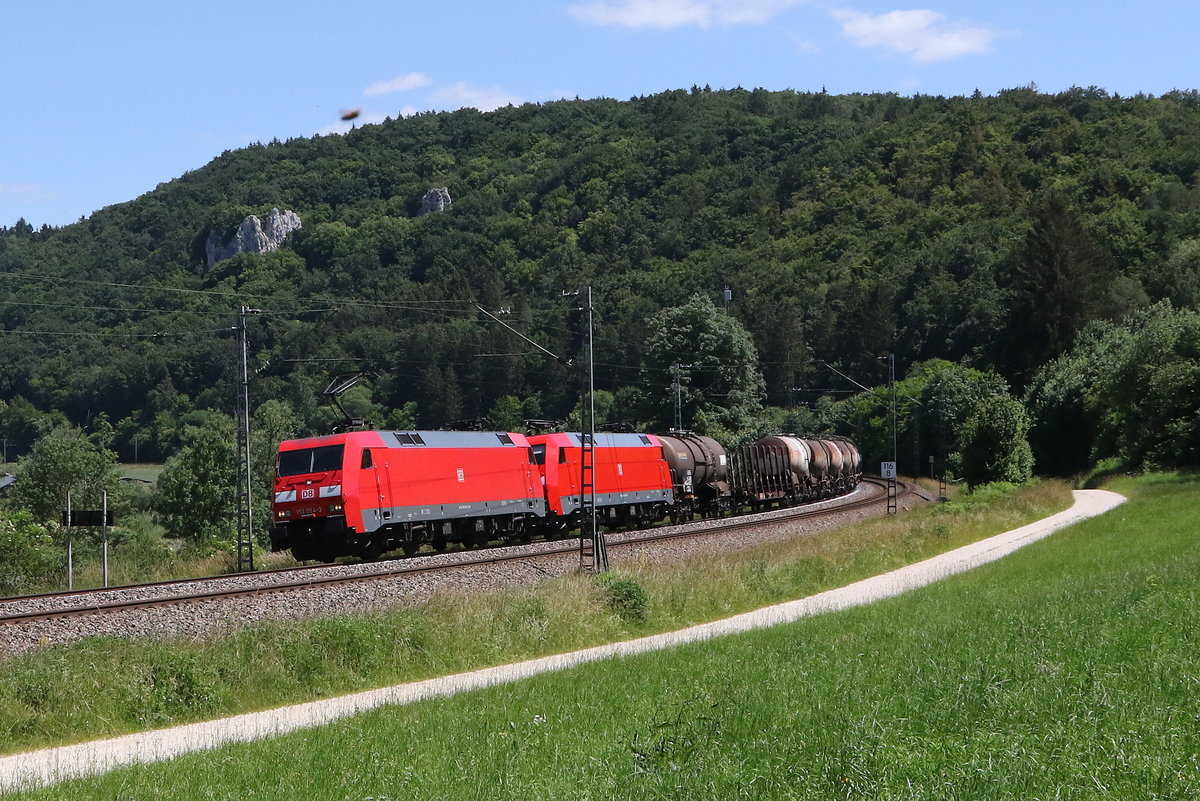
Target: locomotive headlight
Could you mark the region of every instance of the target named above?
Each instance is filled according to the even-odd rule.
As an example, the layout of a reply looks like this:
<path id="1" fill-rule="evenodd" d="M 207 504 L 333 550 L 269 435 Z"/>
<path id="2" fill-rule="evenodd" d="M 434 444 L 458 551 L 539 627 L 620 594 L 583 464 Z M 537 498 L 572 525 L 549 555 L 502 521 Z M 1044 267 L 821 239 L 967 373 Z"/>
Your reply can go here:
<path id="1" fill-rule="evenodd" d="M 276 510 L 275 515 L 276 519 L 285 519 L 289 517 L 290 513 L 286 510 Z"/>
<path id="2" fill-rule="evenodd" d="M 343 511 L 343 505 L 339 503 L 329 504 L 328 511 L 331 513 L 337 513 Z"/>

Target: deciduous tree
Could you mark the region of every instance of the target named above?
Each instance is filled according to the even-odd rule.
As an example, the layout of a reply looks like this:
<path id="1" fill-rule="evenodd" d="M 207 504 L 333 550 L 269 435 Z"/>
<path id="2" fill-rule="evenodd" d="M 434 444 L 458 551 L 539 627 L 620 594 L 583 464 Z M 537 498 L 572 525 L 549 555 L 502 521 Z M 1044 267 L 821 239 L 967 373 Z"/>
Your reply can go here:
<path id="1" fill-rule="evenodd" d="M 684 426 L 707 427 L 714 424 L 736 432 L 745 428 L 761 408 L 766 386 L 758 365 L 758 353 L 746 329 L 735 319 L 718 308 L 712 300 L 702 295 L 694 295 L 686 304 L 662 310 L 649 322 L 650 334 L 644 346 L 643 371 L 644 383 L 653 390 L 647 395 L 656 423 L 663 428 L 672 425 L 674 400 L 672 374 L 675 365 L 681 365 L 680 391 Z"/>
<path id="2" fill-rule="evenodd" d="M 115 454 L 95 444 L 78 428 L 59 426 L 40 438 L 29 454 L 20 460 L 16 468 L 17 480 L 12 494 L 15 506 L 28 510 L 38 522 L 59 519 L 67 504 L 67 495 L 71 492 L 73 508 L 101 509 L 102 491 L 110 494 L 110 509 L 120 502 L 120 487 Z"/>
<path id="3" fill-rule="evenodd" d="M 237 466 L 233 420 L 221 415 L 211 417 L 199 426 L 189 427 L 185 433 L 185 444 L 179 452 L 168 460 L 158 482 L 156 507 L 169 534 L 173 537 L 197 542 L 231 540 L 236 506 Z"/>

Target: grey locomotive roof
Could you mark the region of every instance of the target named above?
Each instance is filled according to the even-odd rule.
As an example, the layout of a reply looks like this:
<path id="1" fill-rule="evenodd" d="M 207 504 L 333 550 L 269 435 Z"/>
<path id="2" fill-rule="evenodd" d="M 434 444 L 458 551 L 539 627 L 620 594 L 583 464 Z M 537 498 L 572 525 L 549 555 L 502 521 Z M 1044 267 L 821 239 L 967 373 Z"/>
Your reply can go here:
<path id="1" fill-rule="evenodd" d="M 385 443 L 390 447 L 462 448 L 514 447 L 515 443 L 508 432 L 421 431 L 380 431 L 379 433 Z"/>
<path id="2" fill-rule="evenodd" d="M 634 433 L 609 433 L 605 432 L 595 434 L 595 447 L 656 447 L 645 435 Z M 572 445 L 582 448 L 582 442 L 580 433 L 571 432 L 567 434 Z"/>

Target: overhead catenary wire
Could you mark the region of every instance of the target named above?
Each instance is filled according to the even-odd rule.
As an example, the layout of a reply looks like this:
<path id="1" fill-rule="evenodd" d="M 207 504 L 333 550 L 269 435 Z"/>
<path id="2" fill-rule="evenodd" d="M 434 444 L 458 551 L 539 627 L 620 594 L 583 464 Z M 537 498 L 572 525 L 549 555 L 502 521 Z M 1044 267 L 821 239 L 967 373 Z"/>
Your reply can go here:
<path id="1" fill-rule="evenodd" d="M 134 338 L 157 339 L 169 337 L 176 337 L 193 336 L 205 334 L 227 334 L 234 330 L 231 326 L 225 328 L 170 332 L 132 333 L 109 331 L 50 331 L 15 329 L 8 329 L 0 330 L 0 334 L 7 335 L 24 335 L 101 338 L 107 337 L 122 338 Z"/>
<path id="2" fill-rule="evenodd" d="M 281 302 L 301 304 L 316 303 L 365 308 L 420 311 L 425 307 L 443 307 L 458 305 L 465 310 L 475 303 L 469 299 L 409 299 L 394 301 L 376 301 L 359 298 L 322 294 L 314 295 L 308 298 L 289 298 L 256 292 L 178 287 L 159 284 L 150 285 L 42 275 L 10 271 L 0 271 L 0 276 L 7 276 L 25 281 L 35 280 L 157 293 L 170 293 L 226 299 L 265 300 L 271 305 L 279 306 Z M 287 310 L 277 309 L 274 314 L 298 313 L 306 310 L 302 304 L 295 308 Z"/>
<path id="3" fill-rule="evenodd" d="M 59 283 L 94 286 L 156 294 L 179 293 L 191 296 L 219 298 L 261 298 L 273 304 L 284 303 L 289 306 L 264 311 L 263 316 L 276 319 L 318 313 L 332 313 L 346 309 L 396 311 L 407 311 L 436 317 L 447 323 L 471 320 L 464 312 L 483 310 L 475 300 L 467 298 L 417 299 L 386 301 L 336 296 L 323 293 L 305 298 L 289 298 L 234 290 L 175 287 L 60 277 L 0 271 L 0 275 L 11 275 Z M 231 327 L 171 331 L 163 330 L 144 332 L 117 331 L 110 328 L 103 330 L 77 331 L 39 329 L 33 330 L 9 329 L 0 332 L 14 335 L 76 338 L 153 340 L 162 338 L 228 334 L 235 329 Z M 227 315 L 228 311 L 192 308 L 156 309 L 104 306 L 83 307 L 66 304 L 43 304 L 47 308 L 67 307 L 97 311 L 123 311 L 128 313 L 202 315 Z M 671 382 L 647 379 L 647 373 L 669 374 L 670 366 L 661 366 L 596 361 L 595 367 L 606 370 L 640 373 L 642 386 L 668 388 Z M 422 364 L 459 367 L 470 366 L 470 362 L 432 358 L 395 360 L 396 364 Z M 569 327 L 550 323 L 543 319 L 538 321 L 539 330 L 572 333 Z M 596 345 L 616 347 L 626 344 L 621 338 L 595 336 Z M 493 354 L 474 354 L 470 358 L 525 358 L 528 353 Z M 714 373 L 723 369 L 724 365 L 696 367 L 696 372 Z M 35 305 L 33 301 L 10 300 L 0 300 L 0 306 L 20 304 Z M 310 308 L 313 303 L 325 304 L 326 308 Z"/>

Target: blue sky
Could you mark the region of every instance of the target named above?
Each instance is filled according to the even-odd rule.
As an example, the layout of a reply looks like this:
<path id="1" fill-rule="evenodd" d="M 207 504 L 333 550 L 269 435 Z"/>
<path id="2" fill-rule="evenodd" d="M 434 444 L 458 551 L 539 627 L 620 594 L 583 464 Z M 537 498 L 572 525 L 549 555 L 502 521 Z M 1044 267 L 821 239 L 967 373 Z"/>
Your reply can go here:
<path id="1" fill-rule="evenodd" d="M 281 0 L 177 2 L 39 0 L 7 6 L 0 20 L 0 75 L 4 75 L 0 141 L 0 226 L 24 218 L 36 227 L 71 223 L 109 204 L 130 200 L 233 149 L 255 142 L 343 131 L 342 111 L 359 109 L 358 125 L 416 112 L 472 106 L 487 111 L 503 105 L 578 97 L 630 97 L 699 86 L 947 95 L 988 94 L 1032 83 L 1049 93 L 1075 86 L 1096 86 L 1122 95 L 1200 88 L 1196 39 L 1200 9 L 1194 0 L 1118 2 L 891 0 L 519 0 L 480 2 L 389 0 Z"/>

